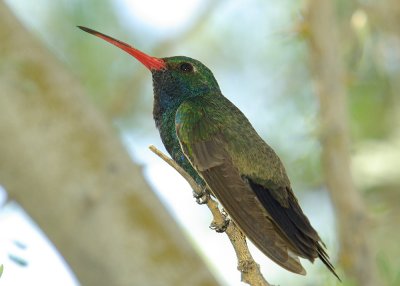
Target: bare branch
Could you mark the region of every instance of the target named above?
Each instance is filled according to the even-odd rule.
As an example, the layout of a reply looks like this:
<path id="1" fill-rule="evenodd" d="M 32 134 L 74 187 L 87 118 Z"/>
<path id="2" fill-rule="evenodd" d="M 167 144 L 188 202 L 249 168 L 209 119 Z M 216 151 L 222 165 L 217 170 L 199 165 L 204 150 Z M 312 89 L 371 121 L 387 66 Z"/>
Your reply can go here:
<path id="1" fill-rule="evenodd" d="M 238 269 L 241 273 L 241 281 L 253 286 L 273 286 L 267 282 L 261 273 L 259 265 L 254 260 L 248 248 L 245 236 L 232 220 L 230 221 L 228 226 L 225 231 L 233 246 L 238 260 Z M 155 146 L 151 145 L 149 149 L 176 170 L 189 184 L 192 188 L 195 194 L 201 195 L 203 192 L 202 188 L 194 181 L 192 177 L 173 160 L 156 148 Z M 224 212 L 219 209 L 217 201 L 209 197 L 206 204 L 213 215 L 213 220 L 210 227 L 217 230 L 222 228 L 226 223 L 227 218 Z"/>

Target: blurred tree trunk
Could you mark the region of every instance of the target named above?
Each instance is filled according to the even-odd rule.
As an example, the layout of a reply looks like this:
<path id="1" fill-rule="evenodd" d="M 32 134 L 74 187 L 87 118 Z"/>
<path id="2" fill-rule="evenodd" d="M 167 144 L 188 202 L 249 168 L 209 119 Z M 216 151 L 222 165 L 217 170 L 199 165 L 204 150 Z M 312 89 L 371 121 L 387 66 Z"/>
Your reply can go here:
<path id="1" fill-rule="evenodd" d="M 340 262 L 348 278 L 353 279 L 359 286 L 379 285 L 376 280 L 376 266 L 374 260 L 374 253 L 369 243 L 368 220 L 362 197 L 353 184 L 350 167 L 350 147 L 349 122 L 347 108 L 346 90 L 344 84 L 344 74 L 338 36 L 336 28 L 337 24 L 335 18 L 335 2 L 327 0 L 312 0 L 308 2 L 307 13 L 307 18 L 310 53 L 310 58 L 316 91 L 320 106 L 320 140 L 323 148 L 322 153 L 323 169 L 327 186 L 335 208 L 339 233 L 340 247 Z"/>
<path id="2" fill-rule="evenodd" d="M 0 174 L 0 184 L 6 188 L 10 197 L 20 203 L 50 238 L 75 272 L 82 285 L 217 285 L 215 280 L 189 244 L 180 230 L 145 182 L 142 176 L 140 168 L 134 165 L 118 139 L 118 135 L 85 99 L 79 84 L 57 60 L 27 31 L 20 24 L 1 0 L 0 3 Z"/>

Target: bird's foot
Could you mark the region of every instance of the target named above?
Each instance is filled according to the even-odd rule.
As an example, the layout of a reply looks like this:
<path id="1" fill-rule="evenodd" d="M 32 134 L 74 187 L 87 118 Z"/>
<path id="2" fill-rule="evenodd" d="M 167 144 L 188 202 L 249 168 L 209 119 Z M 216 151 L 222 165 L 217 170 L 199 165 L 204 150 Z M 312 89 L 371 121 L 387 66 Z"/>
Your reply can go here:
<path id="1" fill-rule="evenodd" d="M 237 268 L 240 272 L 244 273 L 248 273 L 252 272 L 252 269 L 256 267 L 257 268 L 259 268 L 259 265 L 253 260 L 241 260 L 238 264 Z"/>
<path id="2" fill-rule="evenodd" d="M 207 204 L 210 198 L 210 193 L 206 187 L 204 187 L 201 192 L 193 192 L 193 196 L 196 200 L 197 203 L 201 205 L 202 204 Z"/>
<path id="3" fill-rule="evenodd" d="M 223 221 L 220 223 L 216 223 L 218 222 L 213 221 L 210 226 L 210 229 L 214 230 L 219 233 L 221 233 L 225 232 L 229 225 L 230 221 L 230 220 L 225 212 L 226 211 L 222 211 Z"/>

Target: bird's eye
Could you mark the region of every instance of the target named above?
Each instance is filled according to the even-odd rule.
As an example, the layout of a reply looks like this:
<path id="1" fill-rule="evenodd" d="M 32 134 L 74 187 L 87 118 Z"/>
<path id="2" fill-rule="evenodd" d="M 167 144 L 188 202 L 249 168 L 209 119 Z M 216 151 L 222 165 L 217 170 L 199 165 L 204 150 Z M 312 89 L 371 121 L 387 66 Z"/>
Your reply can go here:
<path id="1" fill-rule="evenodd" d="M 180 66 L 180 69 L 181 71 L 189 73 L 189 72 L 193 72 L 194 68 L 192 67 L 194 66 L 189 63 L 184 62 L 184 64 L 183 62 Z"/>

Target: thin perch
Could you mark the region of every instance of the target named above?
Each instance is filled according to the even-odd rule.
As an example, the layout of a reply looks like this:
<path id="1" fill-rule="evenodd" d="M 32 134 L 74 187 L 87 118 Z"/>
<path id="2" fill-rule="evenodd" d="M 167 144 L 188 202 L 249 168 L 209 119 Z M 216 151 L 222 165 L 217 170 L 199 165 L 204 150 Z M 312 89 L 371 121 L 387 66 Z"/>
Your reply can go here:
<path id="1" fill-rule="evenodd" d="M 237 269 L 241 272 L 241 281 L 252 286 L 274 286 L 267 282 L 261 273 L 259 265 L 254 260 L 248 248 L 245 237 L 243 234 L 233 221 L 231 221 L 225 231 L 233 246 L 238 260 L 238 265 Z M 181 168 L 178 164 L 154 146 L 150 144 L 149 149 L 177 171 L 189 184 L 192 188 L 195 194 L 201 194 L 204 192 L 201 188 L 186 171 Z M 210 197 L 207 201 L 206 204 L 210 210 L 213 216 L 213 221 L 211 224 L 211 228 L 216 229 L 220 229 L 226 222 L 226 215 L 219 209 L 217 201 Z"/>

